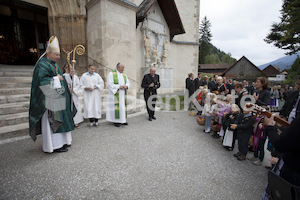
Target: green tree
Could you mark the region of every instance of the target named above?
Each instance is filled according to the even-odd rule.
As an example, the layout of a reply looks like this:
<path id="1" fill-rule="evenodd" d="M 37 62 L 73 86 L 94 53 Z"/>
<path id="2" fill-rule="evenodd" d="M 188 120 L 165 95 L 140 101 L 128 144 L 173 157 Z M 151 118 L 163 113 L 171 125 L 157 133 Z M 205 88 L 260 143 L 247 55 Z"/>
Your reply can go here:
<path id="1" fill-rule="evenodd" d="M 298 55 L 297 58 L 294 62 L 290 69 L 287 70 L 288 74 L 286 80 L 284 82 L 285 84 L 294 85 L 297 80 L 297 79 L 300 74 L 300 58 Z"/>
<path id="2" fill-rule="evenodd" d="M 221 59 L 222 64 L 223 63 L 227 63 L 229 67 L 230 66 L 233 65 L 236 61 L 236 59 L 232 58 L 230 53 L 226 54 L 224 54 Z"/>
<path id="3" fill-rule="evenodd" d="M 220 60 L 217 54 L 210 54 L 206 56 L 204 61 L 206 65 L 207 64 L 219 64 L 220 62 Z"/>
<path id="4" fill-rule="evenodd" d="M 294 54 L 299 51 L 300 51 L 300 0 L 284 0 L 283 5 L 281 11 L 281 18 L 280 16 L 281 22 L 279 23 L 273 23 L 271 27 L 271 32 L 269 33 L 264 41 L 270 44 L 273 43 L 277 48 L 288 50 L 287 54 Z"/>
<path id="5" fill-rule="evenodd" d="M 205 58 L 210 52 L 211 50 L 211 45 L 210 43 L 212 36 L 210 28 L 211 28 L 211 24 L 209 20 L 208 20 L 206 16 L 205 16 L 203 20 L 201 22 L 199 30 L 199 36 L 200 34 L 199 43 L 200 43 L 199 48 L 199 64 L 204 64 Z"/>

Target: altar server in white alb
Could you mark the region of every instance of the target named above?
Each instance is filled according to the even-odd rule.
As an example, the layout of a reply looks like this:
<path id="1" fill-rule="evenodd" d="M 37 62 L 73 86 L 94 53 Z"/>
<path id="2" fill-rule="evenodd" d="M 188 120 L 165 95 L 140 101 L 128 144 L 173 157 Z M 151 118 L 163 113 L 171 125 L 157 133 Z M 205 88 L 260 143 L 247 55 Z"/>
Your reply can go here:
<path id="1" fill-rule="evenodd" d="M 101 100 L 101 96 L 100 92 L 104 89 L 104 82 L 103 80 L 99 74 L 95 72 L 95 66 L 89 64 L 88 71 L 81 76 L 80 81 L 81 84 L 84 89 L 84 118 L 89 118 L 90 124 L 90 126 L 98 126 L 98 119 L 100 119 L 102 115 L 102 111 L 101 107 L 102 105 Z"/>
<path id="2" fill-rule="evenodd" d="M 79 123 L 83 122 L 84 119 L 83 118 L 81 106 L 79 99 L 79 95 L 81 95 L 83 91 L 82 86 L 78 77 L 75 73 L 76 73 L 75 69 L 72 67 L 68 65 L 66 65 L 64 69 L 65 73 L 64 74 L 66 80 L 69 86 L 70 90 L 71 92 L 72 90 L 72 98 L 75 106 L 77 110 L 77 112 L 73 119 L 74 121 L 75 127 L 78 128 L 79 124 Z"/>
<path id="3" fill-rule="evenodd" d="M 113 71 L 108 74 L 107 79 L 108 95 L 107 100 L 107 104 L 106 117 L 107 121 L 113 122 L 116 127 L 120 127 L 122 125 L 128 125 L 127 120 L 127 94 L 128 90 L 130 87 L 130 83 L 128 77 L 123 72 L 125 68 L 124 64 L 120 63 L 118 63 L 116 67 Z"/>

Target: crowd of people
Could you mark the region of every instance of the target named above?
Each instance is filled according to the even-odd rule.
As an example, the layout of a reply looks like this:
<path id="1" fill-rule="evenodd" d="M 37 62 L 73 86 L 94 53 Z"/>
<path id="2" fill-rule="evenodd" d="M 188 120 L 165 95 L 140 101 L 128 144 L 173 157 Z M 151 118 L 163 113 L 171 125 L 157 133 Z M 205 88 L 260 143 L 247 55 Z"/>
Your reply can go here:
<path id="1" fill-rule="evenodd" d="M 189 73 L 186 82 L 186 88 L 189 94 L 189 97 L 193 95 L 201 86 L 207 88 L 211 92 L 221 94 L 230 94 L 233 89 L 238 93 L 241 93 L 244 95 L 253 95 L 255 90 L 255 84 L 253 81 L 250 85 L 248 81 L 244 80 L 241 82 L 231 79 L 226 80 L 226 77 L 222 77 L 217 75 L 212 76 L 210 81 L 208 75 L 202 76 L 202 73 L 198 73 L 198 75 L 195 79 L 193 73 Z M 268 106 L 271 111 L 280 111 L 284 104 L 287 99 L 288 94 L 292 91 L 296 89 L 295 87 L 287 85 L 286 84 L 283 88 L 280 84 L 265 88 L 263 92 L 264 94 L 259 95 L 270 99 L 270 100 L 265 99 L 261 102 L 261 97 L 258 103 L 260 105 Z M 238 84 L 241 90 L 238 89 L 238 92 L 234 86 Z M 265 93 L 271 93 L 269 98 L 269 94 L 265 96 Z M 266 92 L 265 90 L 266 89 L 270 92 Z M 191 105 L 188 107 L 191 108 Z"/>
<path id="2" fill-rule="evenodd" d="M 233 155 L 240 161 L 249 160 L 255 165 L 261 165 L 265 155 L 265 143 L 267 142 L 268 149 L 271 153 L 270 165 L 265 168 L 274 169 L 276 165 L 278 169 L 277 175 L 296 187 L 300 186 L 300 136 L 299 132 L 300 124 L 300 75 L 294 87 L 277 85 L 270 88 L 268 79 L 264 77 L 257 78 L 256 82 L 249 85 L 247 81 L 240 82 L 230 79 L 227 81 L 225 77 L 214 75 L 209 83 L 207 76 L 202 77 L 200 72 L 197 78 L 193 80 L 193 74 L 189 74 L 186 86 L 189 91 L 189 96 L 195 95 L 194 105 L 189 106 L 190 109 L 198 109 L 197 119 L 205 119 L 203 131 L 208 134 L 213 132 L 212 137 L 218 140 L 223 145 L 226 150 L 231 151 L 235 148 L 236 138 L 238 141 L 238 151 Z M 266 193 L 263 199 L 268 199 L 272 192 L 270 188 Z M 283 126 L 282 120 L 291 124 L 288 128 Z M 266 111 L 274 113 L 271 118 L 264 114 Z M 279 111 L 278 119 L 275 124 L 274 115 Z M 254 152 L 253 157 L 248 154 L 249 150 Z M 257 112 L 258 108 L 265 112 Z M 197 104 L 201 105 L 198 108 Z M 278 185 L 276 187 L 283 187 Z"/>

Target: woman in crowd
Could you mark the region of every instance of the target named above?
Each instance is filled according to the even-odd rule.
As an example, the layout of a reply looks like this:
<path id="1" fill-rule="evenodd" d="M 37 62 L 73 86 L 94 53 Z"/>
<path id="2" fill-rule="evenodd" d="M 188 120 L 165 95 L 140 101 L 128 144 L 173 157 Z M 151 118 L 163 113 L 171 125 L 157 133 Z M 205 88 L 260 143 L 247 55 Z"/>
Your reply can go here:
<path id="1" fill-rule="evenodd" d="M 254 93 L 253 95 L 255 100 L 256 100 L 256 104 L 260 106 L 268 106 L 270 102 L 271 98 L 271 94 L 269 90 L 268 89 L 268 83 L 269 83 L 267 78 L 265 77 L 258 77 L 255 83 L 255 88 L 257 89 Z"/>

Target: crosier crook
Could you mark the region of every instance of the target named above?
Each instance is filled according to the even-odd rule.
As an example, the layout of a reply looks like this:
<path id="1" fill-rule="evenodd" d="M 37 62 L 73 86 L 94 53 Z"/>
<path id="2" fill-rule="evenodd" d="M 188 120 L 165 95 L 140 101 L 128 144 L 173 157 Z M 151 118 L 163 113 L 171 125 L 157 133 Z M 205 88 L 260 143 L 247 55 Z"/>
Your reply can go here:
<path id="1" fill-rule="evenodd" d="M 84 46 L 79 44 L 80 45 L 76 45 L 74 49 L 72 50 L 73 54 L 72 65 L 73 69 L 75 69 L 76 59 L 75 61 L 76 52 L 79 55 L 83 55 L 85 52 L 85 48 Z M 71 91 L 71 95 L 73 95 L 73 91 L 74 79 L 72 74 L 72 84 Z M 71 104 L 72 106 L 73 104 L 73 98 L 71 98 Z M 73 111 L 73 107 L 71 106 L 71 111 Z"/>

